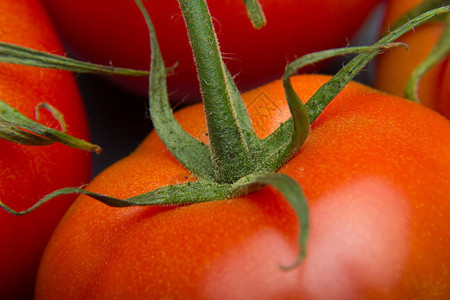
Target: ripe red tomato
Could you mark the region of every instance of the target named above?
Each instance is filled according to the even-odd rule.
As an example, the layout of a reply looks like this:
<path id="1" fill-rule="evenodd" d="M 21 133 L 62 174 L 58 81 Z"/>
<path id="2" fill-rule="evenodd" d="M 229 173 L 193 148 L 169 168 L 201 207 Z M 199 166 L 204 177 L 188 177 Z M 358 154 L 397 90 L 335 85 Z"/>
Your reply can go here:
<path id="1" fill-rule="evenodd" d="M 307 257 L 298 268 L 287 272 L 280 269 L 280 264 L 294 263 L 298 251 L 297 234 L 299 229 L 295 214 L 283 197 L 273 189 L 267 188 L 241 198 L 173 207 L 143 207 L 113 208 L 81 195 L 62 220 L 45 251 L 37 280 L 36 299 L 247 299 L 349 299 L 354 298 L 375 299 L 450 298 L 450 292 L 450 201 L 450 122 L 433 111 L 415 103 L 382 93 L 353 82 L 338 95 L 312 125 L 311 135 L 303 148 L 279 171 L 295 178 L 303 188 L 310 207 L 310 237 Z M 137 195 L 159 187 L 193 179 L 162 144 L 153 131 L 134 153 L 105 170 L 88 186 L 89 190 L 121 198 Z M 266 136 L 290 116 L 281 83 L 277 81 L 244 94 L 256 132 L 261 137 Z M 207 142 L 202 105 L 194 105 L 178 111 L 176 117 L 185 129 L 196 138 Z M 330 77 L 313 75 L 293 77 L 293 84 L 302 99 L 307 99 Z"/>
<path id="2" fill-rule="evenodd" d="M 421 26 L 401 37 L 399 41 L 406 43 L 409 47 L 408 52 L 403 49 L 394 49 L 386 52 L 378 58 L 375 87 L 383 91 L 400 96 L 404 96 L 404 89 L 411 75 L 416 68 L 430 53 L 443 33 L 444 25 L 442 21 L 421 25 Z M 424 75 L 419 83 L 418 96 L 421 103 L 439 112 L 450 119 L 450 63 L 449 54 L 445 60 L 431 69 Z M 423 0 L 389 0 L 383 28 L 385 30 L 399 18 L 417 5 Z"/>
<path id="3" fill-rule="evenodd" d="M 44 146 L 24 146 L 0 139 L 0 198 L 3 203 L 17 210 L 26 209 L 45 195 L 59 188 L 70 186 L 77 186 L 87 182 L 90 178 L 91 158 L 89 153 L 59 144 Z M 60 201 L 56 201 L 26 216 L 14 216 L 0 209 L 0 299 L 26 299 L 32 297 L 38 265 L 46 244 L 58 222 L 74 198 L 66 197 Z M 62 112 L 65 118 L 68 133 L 79 138 L 88 139 L 87 121 L 79 92 L 72 74 L 67 72 L 8 64 L 0 64 L 0 99 L 12 106 L 31 119 L 35 119 L 34 108 L 41 102 L 47 102 Z M 0 2 L 0 41 L 12 43 L 58 54 L 64 53 L 50 20 L 41 4 L 38 0 L 5 0 Z M 59 129 L 58 122 L 46 111 L 42 109 L 40 123 Z"/>
<path id="4" fill-rule="evenodd" d="M 254 30 L 248 18 L 242 0 L 228 0 L 226 1 L 209 1 L 210 10 L 215 19 L 215 24 L 225 60 L 232 74 L 236 75 L 238 86 L 243 90 L 247 90 L 281 77 L 287 62 L 308 53 L 346 45 L 361 23 L 380 0 L 356 0 L 343 2 L 339 0 L 260 0 L 267 19 L 267 25 L 260 30 Z M 143 18 L 133 0 L 64 0 L 43 0 L 60 32 L 69 46 L 76 55 L 91 62 L 141 69 L 149 69 L 149 45 L 148 32 Z M 190 46 L 181 12 L 176 0 L 144 1 L 154 23 L 167 67 L 179 63 L 173 75 L 169 77 L 169 89 L 174 99 L 199 100 L 199 89 Z M 119 84 L 144 95 L 147 95 L 147 78 L 132 78 L 110 77 Z"/>

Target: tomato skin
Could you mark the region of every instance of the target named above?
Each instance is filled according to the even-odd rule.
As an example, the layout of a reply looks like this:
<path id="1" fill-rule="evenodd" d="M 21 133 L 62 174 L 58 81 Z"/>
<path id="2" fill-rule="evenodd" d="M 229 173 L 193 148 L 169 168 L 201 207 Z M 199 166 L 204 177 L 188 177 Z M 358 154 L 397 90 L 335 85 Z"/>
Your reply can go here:
<path id="1" fill-rule="evenodd" d="M 267 25 L 260 30 L 256 30 L 251 26 L 242 0 L 227 0 L 225 1 L 207 1 L 209 5 L 225 60 L 233 75 L 237 75 L 237 83 L 241 90 L 247 90 L 281 77 L 286 63 L 302 55 L 320 50 L 345 46 L 369 13 L 381 0 L 358 0 L 346 1 L 344 6 L 341 0 L 282 0 L 260 0 L 267 18 Z M 43 0 L 64 39 L 76 55 L 89 61 L 105 64 L 142 69 L 149 69 L 149 49 L 148 32 L 142 16 L 132 0 L 65 0 Z M 179 63 L 173 75 L 169 76 L 169 90 L 173 99 L 183 99 L 183 103 L 199 101 L 199 87 L 187 34 L 181 13 L 176 0 L 144 1 L 154 23 L 166 65 L 170 66 Z M 108 77 L 120 85 L 144 95 L 148 92 L 146 78 L 134 78 Z"/>
<path id="2" fill-rule="evenodd" d="M 0 197 L 2 202 L 16 210 L 22 210 L 30 207 L 45 195 L 59 188 L 81 185 L 89 181 L 91 169 L 91 155 L 81 150 L 76 150 L 60 144 L 38 147 L 21 145 L 0 139 Z M 29 299 L 33 296 L 35 279 L 39 262 L 45 247 L 54 229 L 70 204 L 75 198 L 70 196 L 46 205 L 40 209 L 28 215 L 17 217 L 0 209 L 0 242 L 2 246 L 0 252 L 0 287 L 2 299 Z M 67 72 L 7 64 L 0 64 L 0 99 L 17 109 L 31 119 L 35 119 L 34 109 L 39 102 L 47 102 L 62 112 L 66 121 L 69 134 L 82 139 L 89 139 L 86 115 L 73 75 Z M 64 53 L 57 36 L 43 7 L 38 0 L 5 0 L 0 2 L 0 40 L 58 54 Z M 41 123 L 56 128 L 60 128 L 57 122 L 44 108 L 41 112 Z"/>
<path id="3" fill-rule="evenodd" d="M 375 87 L 383 91 L 399 96 L 404 96 L 404 88 L 415 68 L 427 57 L 434 47 L 443 33 L 444 26 L 443 22 L 434 22 L 422 25 L 414 30 L 402 36 L 398 41 L 406 43 L 410 48 L 407 50 L 398 48 L 387 51 L 378 58 L 377 68 L 375 82 Z M 448 54 L 445 60 L 428 71 L 422 78 L 419 84 L 418 95 L 420 102 L 430 108 L 437 111 L 446 117 L 450 119 L 450 93 L 448 92 L 450 84 L 450 76 L 444 74 L 450 73 L 450 62 Z M 423 0 L 390 0 L 388 4 L 383 27 L 383 30 L 387 30 L 389 25 L 393 23 L 404 14 L 417 5 Z"/>
<path id="4" fill-rule="evenodd" d="M 311 217 L 310 239 L 307 259 L 297 268 L 287 273 L 279 269 L 280 264 L 292 264 L 298 252 L 297 239 L 298 228 L 296 216 L 288 204 L 278 192 L 269 187 L 242 198 L 175 207 L 150 207 L 112 208 L 81 195 L 59 224 L 43 256 L 37 282 L 36 299 L 144 299 L 148 298 L 199 299 L 348 299 L 352 298 L 377 299 L 448 298 L 450 294 L 450 276 L 447 271 L 450 263 L 450 202 L 450 123 L 436 113 L 420 105 L 376 91 L 356 83 L 350 83 L 325 110 L 315 122 L 306 145 L 279 171 L 293 177 L 300 183 L 308 199 Z M 121 198 L 137 195 L 162 186 L 193 179 L 188 172 L 173 158 L 153 131 L 134 153 L 102 172 L 89 186 L 89 190 Z M 279 81 L 244 94 L 257 134 L 264 137 L 290 116 Z M 205 126 L 202 105 L 193 105 L 177 112 L 176 117 L 189 133 L 206 142 Z M 293 83 L 301 98 L 306 100 L 329 77 L 309 75 L 294 77 Z"/>

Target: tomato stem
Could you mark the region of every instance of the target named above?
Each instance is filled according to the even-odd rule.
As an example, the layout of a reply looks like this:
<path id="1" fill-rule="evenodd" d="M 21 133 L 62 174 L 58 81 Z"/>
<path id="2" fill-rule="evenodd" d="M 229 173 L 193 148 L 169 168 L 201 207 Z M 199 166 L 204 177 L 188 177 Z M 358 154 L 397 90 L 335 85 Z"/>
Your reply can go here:
<path id="1" fill-rule="evenodd" d="M 267 22 L 263 11 L 261 5 L 258 0 L 243 0 L 247 10 L 247 13 L 254 28 L 259 29 L 266 25 Z"/>
<path id="2" fill-rule="evenodd" d="M 216 181 L 220 183 L 231 183 L 248 174 L 252 173 L 253 169 L 249 148 L 238 120 L 236 108 L 231 98 L 234 95 L 231 90 L 234 82 L 227 80 L 227 71 L 223 61 L 207 5 L 204 0 L 180 0 L 179 2 L 186 24 L 198 73 L 207 123 L 212 162 L 214 167 Z"/>

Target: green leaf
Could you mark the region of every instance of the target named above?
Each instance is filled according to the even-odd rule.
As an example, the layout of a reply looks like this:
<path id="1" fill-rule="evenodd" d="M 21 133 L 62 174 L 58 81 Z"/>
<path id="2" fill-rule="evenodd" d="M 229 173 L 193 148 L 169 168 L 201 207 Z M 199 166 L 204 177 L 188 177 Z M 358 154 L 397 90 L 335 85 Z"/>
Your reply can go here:
<path id="1" fill-rule="evenodd" d="M 41 51 L 4 42 L 0 42 L 0 62 L 25 65 L 36 67 L 57 69 L 80 73 L 88 73 L 108 75 L 142 76 L 148 76 L 149 72 L 148 71 L 136 70 L 124 68 L 118 68 L 111 66 L 107 66 L 79 61 L 74 59 Z"/>
<path id="2" fill-rule="evenodd" d="M 47 127 L 39 123 L 28 118 L 6 103 L 0 100 L 0 138 L 26 145 L 33 145 L 37 146 L 44 145 L 48 145 L 57 142 L 64 144 L 71 147 L 93 152 L 100 153 L 102 149 L 98 146 L 76 138 L 55 129 Z"/>

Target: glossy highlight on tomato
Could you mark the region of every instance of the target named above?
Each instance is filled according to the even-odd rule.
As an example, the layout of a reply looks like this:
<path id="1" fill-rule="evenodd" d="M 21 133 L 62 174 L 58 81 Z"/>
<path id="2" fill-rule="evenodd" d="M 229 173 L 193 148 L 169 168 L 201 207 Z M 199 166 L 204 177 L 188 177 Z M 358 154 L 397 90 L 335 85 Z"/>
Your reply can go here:
<path id="1" fill-rule="evenodd" d="M 356 31 L 380 0 L 356 0 L 343 2 L 339 0 L 260 0 L 267 19 L 267 25 L 259 30 L 254 29 L 249 20 L 242 0 L 226 0 L 222 1 L 208 1 L 226 64 L 235 78 L 240 89 L 247 90 L 281 77 L 287 62 L 308 53 L 346 45 Z M 139 69 L 149 69 L 149 41 L 147 28 L 140 12 L 133 0 L 64 0 L 43 0 L 62 36 L 73 53 L 79 57 L 92 62 Z M 195 67 L 183 19 L 177 1 L 173 0 L 144 2 L 155 26 L 166 66 L 178 65 L 168 79 L 171 98 L 184 103 L 199 101 L 200 96 Z M 146 96 L 148 80 L 144 77 L 138 78 L 110 77 L 115 83 Z"/>
<path id="2" fill-rule="evenodd" d="M 290 175 L 302 186 L 310 207 L 310 236 L 306 259 L 295 270 L 285 271 L 279 267 L 294 262 L 298 251 L 297 233 L 299 229 L 295 213 L 280 193 L 269 187 L 241 198 L 172 207 L 146 207 L 112 208 L 81 195 L 60 223 L 43 256 L 37 282 L 36 299 L 149 299 L 153 298 L 200 299 L 257 299 L 266 298 L 289 299 L 379 299 L 450 298 L 450 227 L 450 201 L 450 123 L 445 118 L 421 105 L 352 82 L 338 95 L 312 125 L 312 131 L 305 145 L 279 172 Z M 195 179 L 173 157 L 153 131 L 132 154 L 104 171 L 88 186 L 88 190 L 120 198 L 141 194 L 159 187 Z M 281 82 L 277 81 L 243 94 L 257 135 L 265 137 L 290 116 Z M 201 141 L 207 142 L 202 104 L 178 110 L 176 117 L 186 131 Z M 307 100 L 330 77 L 315 75 L 302 75 L 291 78 L 300 99 Z"/>
<path id="3" fill-rule="evenodd" d="M 0 139 L 0 198 L 3 203 L 18 210 L 26 209 L 47 194 L 59 188 L 82 185 L 89 181 L 91 169 L 91 154 L 81 150 L 76 150 L 60 144 L 45 146 L 26 146 Z M 32 298 L 38 265 L 45 246 L 57 224 L 75 197 L 67 196 L 25 216 L 14 216 L 0 209 L 0 299 L 27 299 Z M 0 99 L 4 101 L 31 119 L 35 120 L 35 107 L 42 102 L 50 103 L 64 115 L 68 133 L 82 139 L 89 139 L 87 121 L 81 97 L 72 74 L 68 72 L 0 63 Z M 0 41 L 11 43 L 57 54 L 65 53 L 55 31 L 41 3 L 36 0 L 5 0 L 0 2 Z M 57 121 L 44 109 L 40 109 L 40 123 L 61 130 Z"/>

